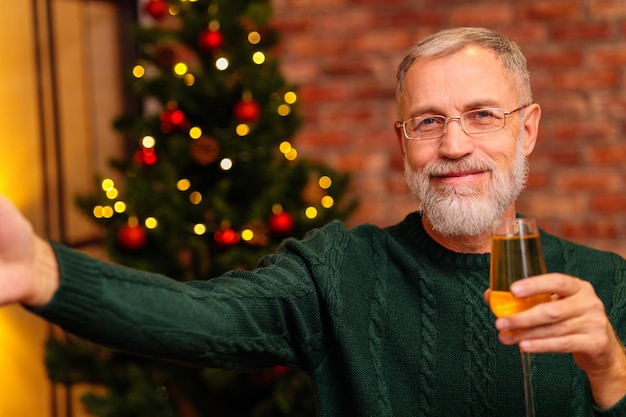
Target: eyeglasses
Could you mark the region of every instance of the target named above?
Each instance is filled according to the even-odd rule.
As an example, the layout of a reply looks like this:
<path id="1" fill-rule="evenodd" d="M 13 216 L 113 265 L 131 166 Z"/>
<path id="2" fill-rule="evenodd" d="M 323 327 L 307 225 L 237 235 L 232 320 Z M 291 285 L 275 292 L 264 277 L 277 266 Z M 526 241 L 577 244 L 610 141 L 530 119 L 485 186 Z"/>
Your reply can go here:
<path id="1" fill-rule="evenodd" d="M 447 126 L 450 121 L 458 121 L 461 127 L 466 134 L 479 134 L 493 132 L 501 129 L 505 126 L 507 117 L 531 105 L 527 104 L 510 111 L 505 111 L 500 108 L 485 108 L 468 111 L 458 116 L 448 117 L 437 115 L 420 116 L 396 123 L 397 128 L 402 127 L 404 135 L 408 140 L 429 140 L 441 138 L 447 131 Z"/>

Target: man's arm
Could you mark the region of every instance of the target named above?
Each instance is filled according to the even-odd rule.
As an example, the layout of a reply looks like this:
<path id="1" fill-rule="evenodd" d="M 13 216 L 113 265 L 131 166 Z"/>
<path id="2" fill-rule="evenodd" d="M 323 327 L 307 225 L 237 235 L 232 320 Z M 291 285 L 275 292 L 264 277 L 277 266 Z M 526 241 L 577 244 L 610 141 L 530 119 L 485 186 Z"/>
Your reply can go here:
<path id="1" fill-rule="evenodd" d="M 44 305 L 50 301 L 58 287 L 60 280 L 56 258 L 50 244 L 33 233 L 32 226 L 9 200 L 0 195 L 0 305 L 4 305 L 17 302 L 33 307 L 38 307 Z"/>
<path id="2" fill-rule="evenodd" d="M 553 294 L 553 301 L 539 305 L 522 313 L 498 319 L 496 324 L 501 342 L 508 345 L 518 344 L 525 351 L 533 353 L 548 352 L 571 353 L 576 363 L 587 375 L 596 405 L 601 408 L 610 408 L 626 396 L 626 350 L 616 334 L 608 318 L 603 304 L 589 282 L 563 274 L 547 274 L 518 281 L 511 286 L 511 290 L 516 297 L 524 297 L 544 293 Z"/>

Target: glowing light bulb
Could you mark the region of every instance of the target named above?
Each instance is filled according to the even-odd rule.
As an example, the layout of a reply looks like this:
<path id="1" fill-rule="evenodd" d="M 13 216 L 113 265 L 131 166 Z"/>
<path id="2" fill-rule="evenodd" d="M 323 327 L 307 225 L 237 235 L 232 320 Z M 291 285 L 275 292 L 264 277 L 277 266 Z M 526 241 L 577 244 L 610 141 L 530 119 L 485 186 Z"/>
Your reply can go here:
<path id="1" fill-rule="evenodd" d="M 297 100 L 297 96 L 295 92 L 290 91 L 284 94 L 284 101 L 288 104 L 294 104 Z"/>
<path id="2" fill-rule="evenodd" d="M 259 51 L 254 53 L 252 59 L 254 63 L 259 65 L 264 63 L 266 59 L 265 54 L 262 52 Z"/>
<path id="3" fill-rule="evenodd" d="M 222 57 L 220 58 L 218 58 L 215 63 L 216 68 L 221 71 L 226 70 L 229 66 L 229 62 L 226 58 Z"/>
<path id="4" fill-rule="evenodd" d="M 137 65 L 133 68 L 132 73 L 135 78 L 142 78 L 145 74 L 145 68 L 141 65 Z"/>
<path id="5" fill-rule="evenodd" d="M 332 181 L 330 177 L 326 176 L 321 176 L 318 182 L 320 187 L 323 189 L 327 189 L 331 187 L 332 183 Z"/>
<path id="6" fill-rule="evenodd" d="M 249 33 L 247 38 L 250 44 L 256 45 L 256 44 L 260 43 L 261 39 L 261 35 L 258 32 L 254 31 Z"/>
<path id="7" fill-rule="evenodd" d="M 316 208 L 314 207 L 308 207 L 305 211 L 305 216 L 310 219 L 312 219 L 316 218 L 318 213 Z"/>
<path id="8" fill-rule="evenodd" d="M 198 127 L 192 127 L 189 131 L 189 136 L 193 139 L 198 139 L 202 134 L 202 129 Z"/>
<path id="9" fill-rule="evenodd" d="M 280 106 L 279 104 L 277 111 L 280 116 L 286 116 L 291 113 L 291 108 L 289 105 L 285 104 L 281 104 Z"/>
<path id="10" fill-rule="evenodd" d="M 158 226 L 158 222 L 156 218 L 152 217 L 149 217 L 145 219 L 144 223 L 147 229 L 154 229 Z"/>
<path id="11" fill-rule="evenodd" d="M 148 135 L 148 136 L 143 137 L 141 141 L 141 145 L 143 148 L 150 149 L 154 147 L 156 143 L 156 141 L 154 137 Z"/>
<path id="12" fill-rule="evenodd" d="M 187 65 L 184 63 L 177 63 L 174 67 L 174 73 L 179 76 L 183 76 L 187 73 L 188 69 Z"/>
<path id="13" fill-rule="evenodd" d="M 233 161 L 229 158 L 225 158 L 220 161 L 220 168 L 225 171 L 230 170 L 233 166 Z"/>

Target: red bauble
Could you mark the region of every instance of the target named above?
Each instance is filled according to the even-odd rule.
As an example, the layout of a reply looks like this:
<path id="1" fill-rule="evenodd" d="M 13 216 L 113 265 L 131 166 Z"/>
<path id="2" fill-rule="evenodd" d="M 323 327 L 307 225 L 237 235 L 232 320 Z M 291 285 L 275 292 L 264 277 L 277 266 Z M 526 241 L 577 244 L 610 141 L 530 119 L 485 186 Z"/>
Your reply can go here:
<path id="1" fill-rule="evenodd" d="M 219 230 L 214 233 L 214 238 L 217 243 L 222 247 L 227 247 L 235 245 L 239 242 L 240 238 L 239 234 L 233 230 L 229 228 L 225 229 Z"/>
<path id="2" fill-rule="evenodd" d="M 216 30 L 204 29 L 198 36 L 197 40 L 199 47 L 203 50 L 211 52 L 222 48 L 225 42 L 223 35 L 220 31 Z"/>
<path id="3" fill-rule="evenodd" d="M 153 148 L 143 148 L 143 149 L 136 151 L 134 155 L 134 162 L 138 165 L 142 165 L 151 166 L 157 163 L 157 156 Z"/>
<path id="4" fill-rule="evenodd" d="M 288 213 L 283 211 L 283 212 L 276 214 L 272 214 L 269 219 L 268 223 L 271 233 L 280 236 L 289 235 L 293 230 L 295 225 L 295 221 L 293 217 Z"/>
<path id="5" fill-rule="evenodd" d="M 181 110 L 177 109 L 167 109 L 162 112 L 160 120 L 161 122 L 161 128 L 163 132 L 168 133 L 174 130 L 180 130 L 186 125 L 187 121 L 185 114 Z"/>
<path id="6" fill-rule="evenodd" d="M 168 3 L 164 0 L 149 0 L 144 7 L 144 11 L 155 20 L 159 20 L 166 16 L 168 9 Z"/>
<path id="7" fill-rule="evenodd" d="M 145 244 L 147 237 L 146 231 L 143 227 L 139 225 L 134 225 L 126 224 L 119 229 L 117 239 L 118 237 L 118 242 L 123 249 L 130 251 L 137 251 L 143 248 Z"/>
<path id="8" fill-rule="evenodd" d="M 234 114 L 237 119 L 242 122 L 247 123 L 253 123 L 257 122 L 259 118 L 261 113 L 261 109 L 259 104 L 255 101 L 250 99 L 244 99 L 236 104 L 234 108 Z"/>

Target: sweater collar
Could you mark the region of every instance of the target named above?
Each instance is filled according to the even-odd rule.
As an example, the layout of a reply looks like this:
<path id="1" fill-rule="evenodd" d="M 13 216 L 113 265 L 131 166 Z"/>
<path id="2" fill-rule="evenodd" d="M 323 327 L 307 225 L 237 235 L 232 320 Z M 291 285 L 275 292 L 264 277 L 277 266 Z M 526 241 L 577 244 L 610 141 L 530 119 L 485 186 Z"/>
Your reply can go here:
<path id="1" fill-rule="evenodd" d="M 399 224 L 397 229 L 405 234 L 409 244 L 415 248 L 419 252 L 433 259 L 456 268 L 463 269 L 489 269 L 490 259 L 490 254 L 465 254 L 452 251 L 442 246 L 430 237 L 423 226 L 422 219 L 422 212 L 418 211 L 410 214 Z"/>

